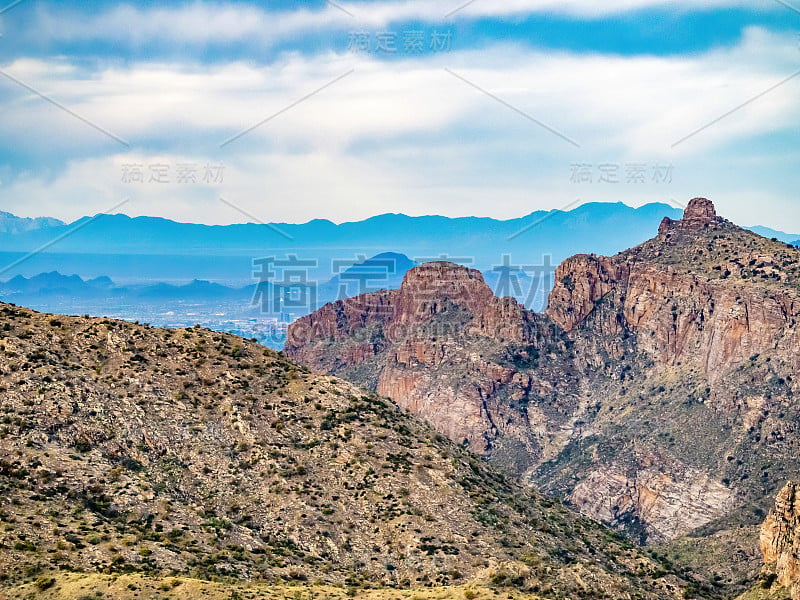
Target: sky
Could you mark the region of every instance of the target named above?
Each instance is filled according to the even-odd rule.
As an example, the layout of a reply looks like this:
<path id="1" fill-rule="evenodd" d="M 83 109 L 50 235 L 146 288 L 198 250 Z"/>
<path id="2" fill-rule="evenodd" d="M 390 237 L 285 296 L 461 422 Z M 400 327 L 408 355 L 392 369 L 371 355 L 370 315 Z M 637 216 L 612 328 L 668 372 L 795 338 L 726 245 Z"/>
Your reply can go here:
<path id="1" fill-rule="evenodd" d="M 697 195 L 714 199 L 719 212 L 737 223 L 800 232 L 797 190 L 800 177 L 800 3 L 780 0 L 478 0 L 207 2 L 143 2 L 0 0 L 0 210 L 23 216 L 52 216 L 68 221 L 102 212 L 158 216 L 195 223 L 350 221 L 388 212 L 514 218 L 541 209 L 568 209 L 587 202 L 668 203 L 680 207 Z"/>

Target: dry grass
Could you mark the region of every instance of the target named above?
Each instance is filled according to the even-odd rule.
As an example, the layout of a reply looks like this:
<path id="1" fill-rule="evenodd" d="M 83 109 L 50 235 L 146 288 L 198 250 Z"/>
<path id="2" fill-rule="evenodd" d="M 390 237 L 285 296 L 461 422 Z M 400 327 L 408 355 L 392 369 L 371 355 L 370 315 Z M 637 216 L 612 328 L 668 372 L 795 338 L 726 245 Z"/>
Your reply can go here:
<path id="1" fill-rule="evenodd" d="M 137 574 L 111 575 L 87 574 L 55 574 L 51 585 L 49 578 L 43 579 L 38 583 L 30 583 L 0 591 L 0 600 L 110 600 L 195 600 L 344 600 L 351 598 L 366 600 L 485 600 L 502 598 L 512 600 L 537 600 L 538 597 L 513 591 L 497 590 L 475 585 L 452 586 L 403 590 L 388 589 L 366 590 L 320 585 L 274 585 L 253 583 L 249 584 L 212 582 L 180 577 L 152 578 Z M 41 586 L 48 584 L 44 591 Z"/>

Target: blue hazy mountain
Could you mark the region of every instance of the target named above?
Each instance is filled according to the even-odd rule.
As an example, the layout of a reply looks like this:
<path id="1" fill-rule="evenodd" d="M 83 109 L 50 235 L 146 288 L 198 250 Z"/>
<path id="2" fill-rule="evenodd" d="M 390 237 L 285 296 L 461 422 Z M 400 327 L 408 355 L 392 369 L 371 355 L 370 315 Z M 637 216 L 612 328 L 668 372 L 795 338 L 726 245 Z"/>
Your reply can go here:
<path id="1" fill-rule="evenodd" d="M 334 277 L 318 285 L 313 280 L 294 283 L 265 281 L 240 287 L 234 287 L 197 279 L 182 285 L 160 282 L 144 285 L 117 286 L 111 278 L 104 276 L 86 280 L 78 275 L 66 275 L 56 272 L 41 273 L 29 278 L 18 275 L 5 282 L 0 282 L 0 300 L 26 306 L 40 311 L 65 314 L 87 314 L 147 322 L 153 325 L 171 327 L 186 327 L 199 323 L 212 329 L 258 339 L 261 343 L 277 349 L 283 348 L 286 322 L 309 313 L 330 301 L 362 293 L 399 287 L 406 272 L 417 264 L 406 256 L 398 253 L 383 253 L 354 263 L 337 263 L 338 272 Z M 299 293 L 307 301 L 300 303 L 291 301 Z"/>
<path id="2" fill-rule="evenodd" d="M 63 227 L 65 223 L 57 219 L 48 217 L 28 218 L 18 217 L 10 213 L 0 211 L 0 233 L 17 234 L 37 230 L 59 227 Z"/>
<path id="3" fill-rule="evenodd" d="M 70 295 L 74 296 L 87 295 L 102 295 L 107 293 L 114 285 L 112 280 L 107 277 L 100 277 L 86 281 L 77 275 L 65 276 L 56 271 L 46 273 L 42 273 L 30 278 L 26 278 L 18 275 L 4 283 L 0 283 L 0 296 L 9 297 L 16 295 L 24 296 L 43 295 Z"/>
<path id="4" fill-rule="evenodd" d="M 85 280 L 76 274 L 67 276 L 55 271 L 47 273 L 42 273 L 29 278 L 18 275 L 5 282 L 0 282 L 0 298 L 10 301 L 21 298 L 30 299 L 63 297 L 65 299 L 92 299 L 156 301 L 175 300 L 188 301 L 192 300 L 207 301 L 227 299 L 249 299 L 252 295 L 252 286 L 244 288 L 234 288 L 207 281 L 196 280 L 184 285 L 173 285 L 161 282 L 150 285 L 125 287 L 115 285 L 112 279 L 106 276 Z"/>
<path id="5" fill-rule="evenodd" d="M 659 202 L 634 208 L 621 203 L 588 203 L 571 210 L 536 211 L 518 219 L 501 220 L 475 217 L 451 218 L 439 216 L 412 217 L 401 214 L 386 214 L 355 222 L 338 224 L 325 220 L 314 220 L 304 224 L 248 224 L 217 226 L 181 223 L 162 218 L 109 215 L 88 216 L 69 224 L 52 224 L 37 229 L 0 231 L 0 276 L 33 275 L 46 271 L 74 272 L 86 279 L 106 275 L 126 285 L 160 281 L 175 284 L 204 279 L 235 288 L 256 282 L 254 263 L 263 258 L 293 256 L 305 263 L 306 277 L 323 288 L 327 280 L 340 276 L 331 286 L 339 288 L 342 283 L 340 264 L 354 264 L 386 252 L 400 253 L 418 263 L 442 258 L 479 269 L 502 284 L 504 264 L 520 266 L 528 273 L 577 253 L 613 254 L 654 236 L 663 217 L 680 218 L 682 210 Z M 762 228 L 753 228 L 760 233 L 788 241 L 800 237 Z M 356 282 L 361 275 L 356 272 L 346 275 Z M 357 284 L 347 283 L 348 293 Z"/>
<path id="6" fill-rule="evenodd" d="M 355 296 L 364 293 L 377 291 L 383 289 L 398 289 L 406 272 L 418 264 L 407 256 L 403 254 L 392 252 L 385 252 L 348 266 L 348 261 L 343 261 L 333 266 L 336 272 L 331 279 L 319 286 L 318 293 L 321 303 Z"/>
<path id="7" fill-rule="evenodd" d="M 792 243 L 793 240 L 797 240 L 798 234 L 787 233 L 767 227 L 761 226 L 755 226 L 747 228 L 763 237 L 770 239 L 774 238 L 785 243 Z"/>
<path id="8" fill-rule="evenodd" d="M 53 252 L 92 253 L 100 254 L 255 255 L 267 249 L 305 249 L 316 248 L 357 249 L 368 255 L 394 251 L 415 258 L 434 258 L 443 253 L 461 253 L 479 260 L 483 256 L 496 261 L 499 252 L 533 246 L 556 256 L 574 248 L 604 252 L 625 248 L 651 234 L 664 216 L 679 217 L 680 210 L 665 204 L 651 204 L 635 209 L 620 203 L 590 203 L 569 211 L 538 211 L 521 218 L 506 220 L 473 217 L 453 218 L 437 216 L 411 217 L 400 214 L 385 214 L 362 221 L 338 224 L 325 220 L 314 220 L 304 224 L 246 224 L 223 226 L 211 226 L 177 222 L 161 218 L 118 215 L 98 215 L 55 227 L 17 233 L 0 233 L 0 252 L 31 252 L 61 236 L 66 236 L 47 250 Z"/>
<path id="9" fill-rule="evenodd" d="M 650 204 L 635 209 L 620 203 L 592 203 L 570 210 L 538 211 L 517 219 L 501 220 L 474 217 L 452 218 L 437 216 L 411 217 L 400 214 L 387 214 L 356 222 L 336 224 L 326 220 L 314 220 L 304 224 L 249 224 L 216 226 L 181 223 L 162 218 L 103 215 L 83 218 L 70 224 L 17 233 L 0 233 L 0 276 L 30 275 L 53 270 L 75 272 L 85 278 L 107 275 L 124 284 L 163 281 L 174 283 L 203 279 L 231 285 L 245 285 L 254 282 L 254 261 L 265 258 L 294 256 L 313 265 L 307 269 L 308 278 L 321 283 L 339 274 L 335 266 L 388 252 L 402 253 L 416 262 L 444 259 L 489 271 L 509 260 L 515 264 L 536 265 L 547 261 L 556 263 L 577 252 L 612 254 L 651 238 L 663 217 L 679 218 L 682 211 L 665 204 Z"/>
<path id="10" fill-rule="evenodd" d="M 279 315 L 283 310 L 277 300 L 300 289 L 305 289 L 313 303 L 297 308 L 295 317 L 311 312 L 327 302 L 368 292 L 399 287 L 406 272 L 417 264 L 404 255 L 397 253 L 383 253 L 353 264 L 342 263 L 340 272 L 332 278 L 318 285 L 313 281 L 305 281 L 299 284 L 267 281 L 240 287 L 234 287 L 197 279 L 182 285 L 159 282 L 147 285 L 119 286 L 106 276 L 85 280 L 77 274 L 65 275 L 58 272 L 41 273 L 29 278 L 18 275 L 5 282 L 0 282 L 0 299 L 44 310 L 59 312 L 81 313 L 104 307 L 110 312 L 125 307 L 135 310 L 135 306 L 148 307 L 156 306 L 163 310 L 170 310 L 182 305 L 208 305 L 210 311 L 215 305 L 237 306 L 237 313 L 260 313 L 264 316 Z M 144 318 L 132 313 L 131 318 Z M 265 303 L 258 301 L 265 296 Z"/>
<path id="11" fill-rule="evenodd" d="M 252 295 L 252 291 L 248 288 L 234 288 L 203 280 L 196 279 L 185 285 L 173 285 L 162 282 L 148 286 L 118 289 L 116 293 L 121 296 L 134 297 L 141 300 L 191 300 L 204 301 L 242 299 L 249 299 Z"/>

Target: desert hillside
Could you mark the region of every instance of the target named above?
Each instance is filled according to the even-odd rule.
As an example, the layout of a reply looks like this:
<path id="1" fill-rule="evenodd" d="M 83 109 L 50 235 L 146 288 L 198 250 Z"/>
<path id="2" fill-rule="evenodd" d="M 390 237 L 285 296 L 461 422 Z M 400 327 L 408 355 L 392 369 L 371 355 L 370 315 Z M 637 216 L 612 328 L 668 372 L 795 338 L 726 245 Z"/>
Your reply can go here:
<path id="1" fill-rule="evenodd" d="M 673 597 L 684 584 L 661 565 L 588 520 L 518 485 L 393 404 L 343 381 L 309 372 L 277 353 L 237 337 L 200 329 L 162 330 L 118 321 L 46 315 L 4 304 L 0 308 L 0 412 L 0 575 L 8 588 L 39 580 L 43 589 L 56 573 L 138 574 L 146 576 L 404 588 L 480 581 L 494 585 L 509 585 L 547 597 Z"/>

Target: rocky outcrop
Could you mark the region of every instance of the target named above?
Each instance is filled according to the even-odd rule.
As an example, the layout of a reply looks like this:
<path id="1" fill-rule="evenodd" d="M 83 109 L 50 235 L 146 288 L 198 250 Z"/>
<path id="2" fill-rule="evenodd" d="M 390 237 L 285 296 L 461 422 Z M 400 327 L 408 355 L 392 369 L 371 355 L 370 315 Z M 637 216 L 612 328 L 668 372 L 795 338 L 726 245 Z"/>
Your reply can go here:
<path id="1" fill-rule="evenodd" d="M 778 585 L 791 590 L 792 600 L 800 599 L 800 497 L 798 497 L 798 483 L 791 481 L 778 494 L 774 507 L 760 529 L 760 546 L 764 557 L 766 580 L 770 581 L 773 577 Z"/>
<path id="2" fill-rule="evenodd" d="M 664 218 L 659 228 L 659 235 L 665 237 L 669 235 L 677 229 L 682 229 L 686 231 L 699 231 L 718 228 L 720 226 L 725 224 L 726 220 L 716 214 L 716 210 L 712 202 L 705 198 L 695 198 L 690 201 L 686 208 L 682 219 L 677 221 L 673 220 L 668 217 Z"/>
<path id="3" fill-rule="evenodd" d="M 349 339 L 363 330 L 376 325 L 380 328 L 384 338 L 391 342 L 403 341 L 410 331 L 457 306 L 471 316 L 466 333 L 491 337 L 504 342 L 522 342 L 526 335 L 526 311 L 511 298 L 500 299 L 495 297 L 479 271 L 446 262 L 425 263 L 408 271 L 400 289 L 368 294 L 326 305 L 317 311 L 296 321 L 289 330 L 286 348 L 291 355 L 300 356 L 308 342 L 327 337 L 334 340 Z M 444 334 L 452 333 L 443 327 Z"/>
<path id="4" fill-rule="evenodd" d="M 600 326 L 604 336 L 615 336 L 626 327 L 638 333 L 639 349 L 650 353 L 661 365 L 672 365 L 687 361 L 698 366 L 713 381 L 754 355 L 778 350 L 786 361 L 789 372 L 800 372 L 800 357 L 791 351 L 800 341 L 800 295 L 792 288 L 767 290 L 747 283 L 735 283 L 711 280 L 707 277 L 679 271 L 672 267 L 631 261 L 626 255 L 613 258 L 582 256 L 569 259 L 557 269 L 555 285 L 548 304 L 547 315 L 567 332 L 572 331 L 594 312 L 598 302 L 607 297 L 616 305 L 618 311 L 607 314 Z"/>
<path id="5" fill-rule="evenodd" d="M 800 371 L 800 293 L 800 253 L 795 249 L 741 229 L 717 215 L 709 199 L 692 199 L 680 221 L 665 220 L 653 240 L 614 256 L 578 255 L 559 265 L 545 314 L 534 314 L 512 300 L 493 298 L 477 272 L 447 263 L 432 263 L 409 271 L 401 289 L 330 305 L 290 327 L 289 355 L 303 363 L 366 384 L 432 423 L 439 431 L 552 494 L 566 499 L 587 514 L 650 541 L 671 539 L 741 510 L 744 523 L 747 503 L 763 503 L 786 472 L 800 467 L 796 449 L 800 441 L 800 409 L 793 400 Z M 314 325 L 324 322 L 331 331 L 315 336 Z M 380 319 L 374 316 L 376 305 L 389 307 Z"/>
<path id="6" fill-rule="evenodd" d="M 571 331 L 594 310 L 596 303 L 616 288 L 628 273 L 619 271 L 617 266 L 611 258 L 591 255 L 578 255 L 564 261 L 556 270 L 554 288 L 551 292 L 546 313 L 557 325 L 566 331 Z"/>
<path id="7" fill-rule="evenodd" d="M 644 542 L 661 542 L 673 539 L 683 533 L 697 529 L 707 524 L 716 516 L 732 508 L 734 500 L 731 490 L 698 469 L 675 464 L 671 459 L 661 461 L 657 459 L 644 462 L 631 473 L 620 465 L 602 466 L 590 471 L 576 484 L 569 497 L 571 503 L 583 512 L 611 525 L 620 527 Z"/>
<path id="8" fill-rule="evenodd" d="M 479 271 L 446 262 L 432 262 L 416 267 L 407 273 L 399 290 L 370 294 L 330 304 L 294 323 L 289 329 L 286 351 L 294 360 L 322 371 L 346 374 L 426 419 L 443 434 L 483 454 L 491 449 L 495 440 L 509 428 L 525 431 L 525 418 L 498 397 L 519 401 L 525 397 L 531 381 L 515 369 L 497 364 L 476 352 L 466 351 L 465 339 L 483 339 L 488 352 L 507 344 L 522 344 L 531 340 L 535 317 L 512 299 L 495 297 Z M 372 374 L 358 376 L 354 371 L 366 362 L 379 356 L 379 361 L 371 366 Z M 536 452 L 528 440 L 525 451 Z"/>

